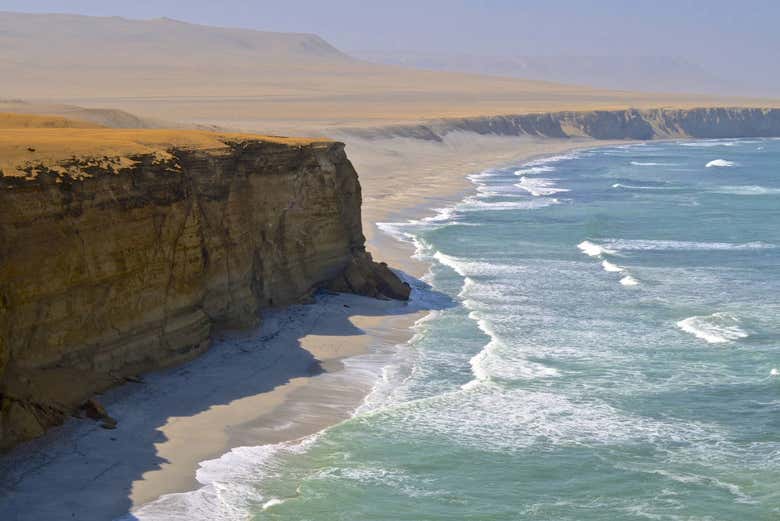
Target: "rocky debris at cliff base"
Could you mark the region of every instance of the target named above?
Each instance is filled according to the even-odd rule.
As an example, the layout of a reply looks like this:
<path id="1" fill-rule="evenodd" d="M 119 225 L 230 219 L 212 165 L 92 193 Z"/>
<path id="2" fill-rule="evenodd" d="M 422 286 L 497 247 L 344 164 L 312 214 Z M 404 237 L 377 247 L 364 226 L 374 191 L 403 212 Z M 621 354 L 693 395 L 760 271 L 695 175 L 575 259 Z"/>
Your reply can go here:
<path id="1" fill-rule="evenodd" d="M 326 288 L 333 291 L 351 293 L 377 298 L 384 298 L 405 301 L 409 299 L 411 291 L 410 285 L 402 280 L 383 262 L 378 263 L 374 261 L 369 253 L 362 253 L 354 256 L 341 274 L 328 284 Z"/>
<path id="2" fill-rule="evenodd" d="M 87 417 L 97 421 L 101 421 L 101 427 L 108 429 L 115 429 L 118 423 L 117 420 L 111 417 L 99 401 L 94 398 L 90 398 L 80 407 Z"/>

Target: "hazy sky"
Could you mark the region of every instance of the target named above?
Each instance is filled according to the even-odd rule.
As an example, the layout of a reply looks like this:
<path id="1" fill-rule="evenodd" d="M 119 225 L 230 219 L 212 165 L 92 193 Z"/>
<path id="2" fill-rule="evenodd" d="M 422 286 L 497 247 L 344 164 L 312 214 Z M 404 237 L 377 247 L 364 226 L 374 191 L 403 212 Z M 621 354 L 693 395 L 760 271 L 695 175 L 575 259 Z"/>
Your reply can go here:
<path id="1" fill-rule="evenodd" d="M 66 12 L 96 15 L 117 15 L 136 18 L 169 17 L 203 24 L 246 27 L 266 30 L 308 32 L 319 34 L 343 50 L 389 50 L 450 51 L 489 55 L 519 54 L 524 55 L 647 55 L 683 57 L 700 64 L 725 78 L 733 74 L 751 74 L 753 81 L 780 84 L 778 61 L 780 54 L 780 0 L 538 0 L 414 0 L 373 1 L 363 0 L 177 0 L 140 0 L 115 2 L 104 0 L 2 0 L 0 10 L 35 12 Z"/>

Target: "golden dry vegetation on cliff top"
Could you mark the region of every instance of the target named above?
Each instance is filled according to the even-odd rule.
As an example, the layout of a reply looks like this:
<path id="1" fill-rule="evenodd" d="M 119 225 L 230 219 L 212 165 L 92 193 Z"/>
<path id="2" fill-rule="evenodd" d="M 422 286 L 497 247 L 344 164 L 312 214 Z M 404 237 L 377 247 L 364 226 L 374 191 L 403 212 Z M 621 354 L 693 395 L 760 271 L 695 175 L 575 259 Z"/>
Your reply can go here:
<path id="1" fill-rule="evenodd" d="M 128 167 L 134 163 L 132 156 L 153 155 L 161 159 L 170 158 L 170 149 L 187 149 L 216 150 L 229 148 L 227 143 L 237 141 L 260 141 L 295 146 L 305 146 L 325 141 L 321 139 L 294 138 L 238 133 L 219 133 L 196 130 L 166 129 L 110 129 L 95 124 L 53 116 L 46 116 L 0 113 L 0 171 L 4 177 L 35 177 L 41 167 L 75 177 L 86 177 L 76 169 L 63 167 L 63 162 L 71 161 L 75 158 L 113 169 Z"/>

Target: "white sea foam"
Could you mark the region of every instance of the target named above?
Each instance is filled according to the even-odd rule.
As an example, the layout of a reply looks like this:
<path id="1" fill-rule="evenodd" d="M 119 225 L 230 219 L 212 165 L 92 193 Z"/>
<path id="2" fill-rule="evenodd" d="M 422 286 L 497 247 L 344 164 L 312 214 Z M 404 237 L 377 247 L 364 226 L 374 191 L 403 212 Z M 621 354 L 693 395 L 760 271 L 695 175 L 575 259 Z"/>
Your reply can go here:
<path id="1" fill-rule="evenodd" d="M 539 198 L 531 200 L 509 201 L 499 201 L 493 202 L 485 201 L 475 197 L 468 197 L 456 208 L 460 211 L 473 212 L 480 211 L 515 210 L 531 210 L 538 209 L 558 204 L 560 204 L 560 200 L 553 198 Z"/>
<path id="2" fill-rule="evenodd" d="M 577 158 L 581 156 L 575 152 L 570 154 L 565 154 L 545 157 L 525 163 L 520 169 L 515 172 L 515 175 L 520 176 L 533 175 L 547 173 L 555 171 L 556 167 L 552 165 L 561 161 L 569 160 Z"/>
<path id="3" fill-rule="evenodd" d="M 710 191 L 714 193 L 734 195 L 742 195 L 746 196 L 761 195 L 771 195 L 780 194 L 780 188 L 771 188 L 755 185 L 747 185 L 745 186 L 724 186 Z"/>
<path id="4" fill-rule="evenodd" d="M 667 186 L 642 186 L 632 185 L 620 183 L 616 183 L 612 185 L 612 188 L 618 189 L 635 190 L 669 190 L 674 189 L 677 187 Z"/>
<path id="5" fill-rule="evenodd" d="M 669 163 L 649 162 L 631 161 L 630 164 L 634 166 L 676 166 L 676 164 L 674 163 Z"/>
<path id="6" fill-rule="evenodd" d="M 533 166 L 531 167 L 523 168 L 518 170 L 514 172 L 516 176 L 521 176 L 534 175 L 552 172 L 555 171 L 555 167 L 549 166 Z"/>
<path id="7" fill-rule="evenodd" d="M 486 451 L 520 451 L 533 446 L 545 447 L 562 446 L 578 447 L 638 441 L 653 443 L 688 442 L 692 439 L 712 438 L 714 434 L 691 422 L 672 422 L 631 415 L 593 397 L 570 398 L 560 393 L 525 389 L 513 389 L 488 383 L 474 381 L 459 391 L 404 403 L 384 412 L 387 416 L 376 424 L 403 424 L 405 428 L 429 435 L 433 434 L 458 445 L 475 446 Z"/>
<path id="8" fill-rule="evenodd" d="M 426 217 L 421 220 L 424 222 L 439 222 L 444 221 L 451 220 L 455 214 L 455 207 L 446 207 L 444 208 L 438 208 L 433 210 L 437 213 L 432 216 Z"/>
<path id="9" fill-rule="evenodd" d="M 624 268 L 615 264 L 612 263 L 606 260 L 604 260 L 601 264 L 604 271 L 609 272 L 615 272 L 619 273 L 624 271 Z"/>
<path id="10" fill-rule="evenodd" d="M 620 279 L 620 284 L 624 286 L 635 286 L 639 285 L 639 281 L 631 275 L 627 275 Z"/>
<path id="11" fill-rule="evenodd" d="M 679 145 L 688 147 L 699 148 L 728 147 L 732 147 L 735 146 L 739 143 L 735 141 L 711 140 L 702 140 L 704 141 L 684 142 L 679 143 Z"/>
<path id="12" fill-rule="evenodd" d="M 521 177 L 520 182 L 515 185 L 517 187 L 528 192 L 533 196 L 537 197 L 548 196 L 563 192 L 567 192 L 570 190 L 557 187 L 554 180 L 542 178 L 535 178 Z"/>
<path id="13" fill-rule="evenodd" d="M 770 376 L 780 376 L 780 369 L 777 368 L 773 368 L 770 372 Z"/>
<path id="14" fill-rule="evenodd" d="M 524 166 L 530 166 L 528 167 L 549 165 L 551 163 L 556 163 L 562 161 L 576 159 L 581 155 L 578 153 L 568 153 L 570 154 L 552 155 L 554 156 L 543 157 L 526 163 Z"/>
<path id="15" fill-rule="evenodd" d="M 729 313 L 719 312 L 710 315 L 702 316 L 693 316 L 677 322 L 677 326 L 682 330 L 692 335 L 709 343 L 727 343 L 748 337 L 749 335 L 741 326 L 741 322 L 739 318 Z"/>
<path id="16" fill-rule="evenodd" d="M 466 178 L 475 183 L 476 183 L 488 178 L 495 177 L 501 175 L 501 172 L 498 170 L 489 169 L 484 171 L 468 175 Z"/>
<path id="17" fill-rule="evenodd" d="M 723 159 L 717 159 L 707 163 L 705 166 L 708 168 L 718 167 L 721 168 L 732 167 L 737 166 L 737 163 Z"/>
<path id="18" fill-rule="evenodd" d="M 480 197 L 509 197 L 516 196 L 514 197 L 524 196 L 525 194 L 519 191 L 514 184 L 478 184 L 476 188 Z"/>
<path id="19" fill-rule="evenodd" d="M 496 379 L 512 380 L 546 378 L 558 376 L 559 372 L 555 369 L 526 359 L 520 354 L 508 348 L 495 331 L 489 321 L 482 318 L 477 312 L 473 311 L 469 313 L 469 317 L 476 322 L 480 330 L 491 339 L 469 362 L 475 379 L 461 386 L 463 390 L 473 389 L 482 384 L 489 384 Z"/>
<path id="20" fill-rule="evenodd" d="M 721 250 L 725 251 L 734 250 L 749 250 L 772 249 L 777 247 L 772 244 L 761 242 L 737 243 L 707 242 L 683 241 L 661 240 L 638 240 L 616 239 L 609 239 L 604 241 L 605 243 L 604 248 L 618 252 L 627 251 L 670 251 L 679 250 L 683 251 L 688 250 L 692 251 L 697 250 Z"/>
<path id="21" fill-rule="evenodd" d="M 507 264 L 478 260 L 467 260 L 437 251 L 433 254 L 433 258 L 452 269 L 464 278 L 484 276 L 511 275 L 522 273 L 528 269 L 524 266 Z"/>
<path id="22" fill-rule="evenodd" d="M 585 254 L 592 257 L 599 257 L 603 255 L 611 255 L 616 253 L 610 249 L 594 243 L 587 240 L 580 243 L 577 247 Z"/>
<path id="23" fill-rule="evenodd" d="M 195 491 L 163 495 L 158 499 L 140 507 L 127 516 L 122 517 L 119 521 L 137 520 L 142 521 L 238 521 L 248 518 L 254 505 L 271 503 L 275 500 L 264 498 L 254 485 L 262 480 L 275 475 L 278 471 L 278 456 L 303 452 L 317 439 L 317 435 L 313 435 L 298 443 L 283 443 L 252 447 L 237 447 L 217 459 L 201 462 L 195 478 L 203 486 Z"/>
<path id="24" fill-rule="evenodd" d="M 279 499 L 277 498 L 273 498 L 273 499 L 266 501 L 262 506 L 262 510 L 264 511 L 274 506 L 276 506 L 284 503 L 284 500 Z"/>

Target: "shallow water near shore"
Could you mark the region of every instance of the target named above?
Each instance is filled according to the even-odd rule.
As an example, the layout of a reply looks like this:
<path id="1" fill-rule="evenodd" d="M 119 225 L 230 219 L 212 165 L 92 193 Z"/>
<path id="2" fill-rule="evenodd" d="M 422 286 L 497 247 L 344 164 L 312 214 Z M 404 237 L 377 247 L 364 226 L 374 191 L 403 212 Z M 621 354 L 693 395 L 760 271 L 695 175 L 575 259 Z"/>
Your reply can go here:
<path id="1" fill-rule="evenodd" d="M 418 257 L 431 262 L 430 288 L 418 287 L 417 298 L 433 298 L 432 291 L 444 293 L 458 303 L 418 320 L 412 341 L 378 357 L 346 360 L 345 364 L 369 364 L 377 385 L 352 418 L 303 441 L 239 449 L 203 465 L 198 477 L 210 493 L 178 495 L 135 512 L 139 519 L 543 520 L 638 519 L 684 520 L 778 519 L 780 508 L 780 299 L 780 141 L 759 139 L 656 143 L 593 149 L 474 174 L 475 194 L 427 219 L 382 225 L 384 230 L 416 245 Z"/>

